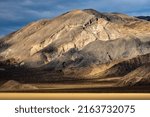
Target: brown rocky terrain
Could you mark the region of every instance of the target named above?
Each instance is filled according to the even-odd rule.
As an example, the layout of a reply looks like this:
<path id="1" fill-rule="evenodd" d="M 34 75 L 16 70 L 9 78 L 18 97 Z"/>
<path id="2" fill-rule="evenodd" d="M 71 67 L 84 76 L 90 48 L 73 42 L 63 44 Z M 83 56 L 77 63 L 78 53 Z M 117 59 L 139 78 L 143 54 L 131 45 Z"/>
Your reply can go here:
<path id="1" fill-rule="evenodd" d="M 127 86 L 142 85 L 149 85 L 150 81 L 150 64 L 144 64 L 144 65 L 136 69 L 130 73 L 124 76 L 124 79 L 123 77 L 119 83 L 119 86 Z"/>
<path id="2" fill-rule="evenodd" d="M 92 9 L 88 9 L 84 10 L 74 10 L 61 15 L 52 19 L 46 19 L 38 21 L 31 23 L 19 30 L 8 35 L 4 37 L 0 40 L 0 75 L 3 86 L 2 84 L 1 89 L 7 89 L 8 84 L 17 84 L 18 88 L 21 86 L 16 83 L 10 83 L 9 80 L 15 80 L 15 82 L 21 82 L 19 84 L 30 83 L 29 87 L 34 87 L 42 88 L 38 85 L 34 83 L 54 83 L 46 87 L 47 88 L 52 85 L 56 87 L 58 82 L 62 84 L 57 87 L 58 89 L 64 87 L 70 87 L 70 83 L 72 88 L 79 88 L 91 87 L 90 83 L 94 83 L 92 87 L 115 87 L 138 86 L 143 84 L 143 86 L 148 85 L 150 77 L 149 75 L 150 71 L 149 67 L 150 59 L 150 22 L 145 20 L 123 14 L 117 13 L 101 13 Z M 67 85 L 63 86 L 63 83 L 68 83 Z M 3 84 L 4 80 L 7 83 Z M 19 88 L 24 90 L 24 84 L 23 88 Z"/>

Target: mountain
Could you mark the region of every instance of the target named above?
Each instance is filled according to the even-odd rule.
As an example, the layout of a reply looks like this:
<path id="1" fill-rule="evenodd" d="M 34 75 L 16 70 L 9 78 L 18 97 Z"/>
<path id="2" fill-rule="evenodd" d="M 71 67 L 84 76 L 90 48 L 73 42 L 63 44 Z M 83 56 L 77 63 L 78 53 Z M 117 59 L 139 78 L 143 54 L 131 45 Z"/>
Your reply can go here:
<path id="1" fill-rule="evenodd" d="M 150 16 L 138 16 L 137 18 L 145 20 L 150 21 Z"/>
<path id="2" fill-rule="evenodd" d="M 116 13 L 103 13 L 96 11 L 92 9 L 87 9 L 83 10 L 76 10 L 70 11 L 52 19 L 44 19 L 31 23 L 19 30 L 8 35 L 3 37 L 0 41 L 0 63 L 3 69 L 9 69 L 9 67 L 21 68 L 43 70 L 48 72 L 53 71 L 57 73 L 60 72 L 62 77 L 73 78 L 96 79 L 111 78 L 120 77 L 120 79 L 129 79 L 130 74 L 141 71 L 138 69 L 146 69 L 146 73 L 150 72 L 145 65 L 150 63 L 150 58 L 149 56 L 150 52 L 150 22 L 138 18 L 129 16 L 124 14 Z M 118 83 L 120 83 L 121 82 L 119 79 Z"/>

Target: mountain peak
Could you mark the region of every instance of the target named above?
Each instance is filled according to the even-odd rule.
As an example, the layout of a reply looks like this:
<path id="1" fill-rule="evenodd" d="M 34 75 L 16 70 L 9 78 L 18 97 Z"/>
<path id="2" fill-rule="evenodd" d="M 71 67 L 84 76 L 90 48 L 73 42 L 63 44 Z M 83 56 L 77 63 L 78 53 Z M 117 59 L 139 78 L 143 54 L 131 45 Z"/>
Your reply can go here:
<path id="1" fill-rule="evenodd" d="M 5 75 L 7 79 L 13 78 L 8 82 L 1 87 L 7 88 L 7 85 L 12 85 L 12 88 L 19 87 L 23 85 L 23 89 L 28 87 L 37 88 L 30 85 L 26 86 L 21 83 L 15 81 L 17 80 L 22 81 L 22 80 L 44 82 L 49 82 L 58 81 L 62 80 L 63 82 L 71 78 L 78 79 L 91 79 L 95 82 L 102 80 L 102 84 L 104 84 L 111 81 L 111 87 L 114 82 L 116 87 L 116 81 L 122 78 L 128 79 L 128 81 L 138 82 L 138 83 L 150 77 L 149 71 L 150 67 L 146 65 L 150 62 L 150 22 L 118 13 L 100 13 L 95 10 L 91 9 L 87 9 L 83 10 L 74 10 L 61 15 L 52 19 L 42 20 L 37 21 L 31 23 L 19 30 L 4 37 L 0 41 L 0 64 L 1 66 L 0 71 L 2 79 Z M 122 87 L 126 81 L 122 80 L 124 81 L 119 82 Z M 143 68 L 142 72 L 138 72 Z M 101 85 L 101 84 L 98 84 L 98 88 Z M 129 82 L 126 84 L 128 85 L 131 83 Z M 48 72 L 52 70 L 52 73 Z M 94 81 L 94 77 L 96 80 Z"/>
<path id="2" fill-rule="evenodd" d="M 81 52 L 82 50 L 89 51 L 89 50 L 84 48 L 90 48 L 94 51 L 92 48 L 98 47 L 98 45 L 102 47 L 101 43 L 109 41 L 115 41 L 118 43 L 130 43 L 124 40 L 128 39 L 128 40 L 132 38 L 133 42 L 137 38 L 145 39 L 149 34 L 150 29 L 144 26 L 150 26 L 150 22 L 145 22 L 129 16 L 116 13 L 101 13 L 95 10 L 91 9 L 79 10 L 77 9 L 64 14 L 55 18 L 51 20 L 42 20 L 35 22 L 31 23 L 14 33 L 7 36 L 2 39 L 1 44 L 1 49 L 0 56 L 6 59 L 14 59 L 20 63 L 24 62 L 27 66 L 29 65 L 33 67 L 40 66 L 47 64 L 51 66 L 54 61 L 58 62 L 58 66 L 60 65 L 69 58 L 65 58 L 65 53 L 69 52 L 72 48 Z M 110 59 L 114 60 L 120 56 L 124 56 L 117 54 L 110 57 L 108 48 L 103 47 L 108 51 L 104 53 L 104 56 L 99 57 L 92 61 L 102 61 L 99 63 L 105 63 L 111 60 Z M 77 52 L 77 58 L 83 56 L 82 54 Z M 145 48 L 144 53 L 148 52 Z M 90 53 L 94 53 L 90 49 Z M 142 52 L 138 52 L 134 56 Z M 126 56 L 129 57 L 130 53 Z M 57 61 L 62 61 L 61 63 Z M 98 50 L 101 51 L 103 50 Z"/>

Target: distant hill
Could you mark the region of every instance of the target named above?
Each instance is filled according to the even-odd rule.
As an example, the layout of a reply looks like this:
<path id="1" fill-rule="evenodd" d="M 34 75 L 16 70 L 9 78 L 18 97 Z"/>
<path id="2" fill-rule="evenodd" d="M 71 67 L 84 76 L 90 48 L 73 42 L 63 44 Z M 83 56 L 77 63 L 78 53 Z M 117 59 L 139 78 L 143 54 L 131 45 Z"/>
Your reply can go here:
<path id="1" fill-rule="evenodd" d="M 150 21 L 150 16 L 138 16 L 137 18 L 145 20 Z"/>

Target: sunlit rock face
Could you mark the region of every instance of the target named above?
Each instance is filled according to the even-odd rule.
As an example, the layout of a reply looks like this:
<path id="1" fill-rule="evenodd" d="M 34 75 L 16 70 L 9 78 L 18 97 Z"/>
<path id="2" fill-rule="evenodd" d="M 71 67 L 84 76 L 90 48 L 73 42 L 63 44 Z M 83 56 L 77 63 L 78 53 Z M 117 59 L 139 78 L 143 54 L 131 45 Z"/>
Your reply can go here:
<path id="1" fill-rule="evenodd" d="M 114 61 L 121 61 L 125 59 L 129 59 L 137 56 L 146 54 L 150 53 L 150 22 L 133 17 L 128 16 L 123 14 L 115 13 L 101 13 L 91 9 L 84 10 L 74 10 L 61 15 L 55 18 L 51 19 L 45 19 L 31 23 L 19 30 L 6 36 L 1 39 L 0 44 L 0 52 L 1 60 L 14 60 L 13 64 L 17 64 L 35 68 L 40 67 L 54 69 L 52 70 L 74 68 L 89 67 L 95 65 L 100 65 L 110 63 Z"/>

